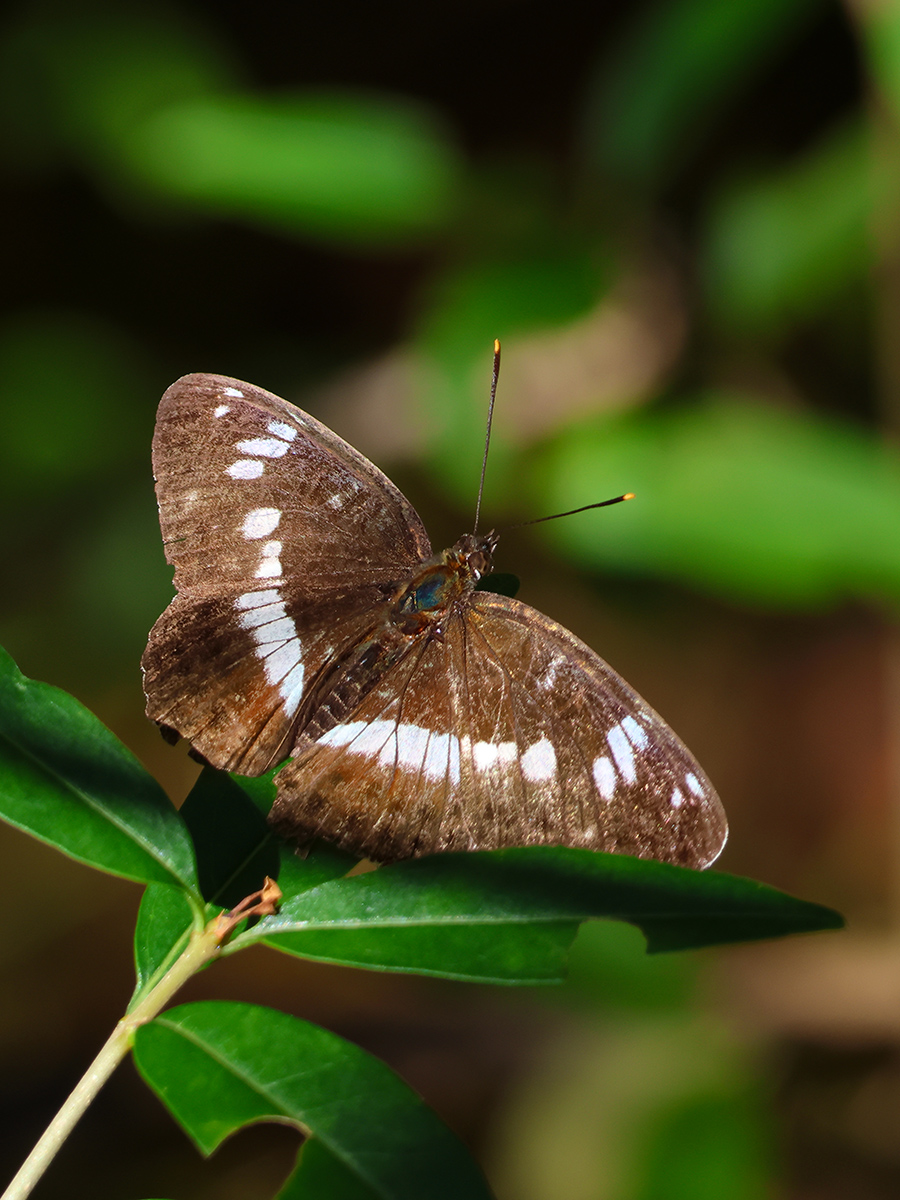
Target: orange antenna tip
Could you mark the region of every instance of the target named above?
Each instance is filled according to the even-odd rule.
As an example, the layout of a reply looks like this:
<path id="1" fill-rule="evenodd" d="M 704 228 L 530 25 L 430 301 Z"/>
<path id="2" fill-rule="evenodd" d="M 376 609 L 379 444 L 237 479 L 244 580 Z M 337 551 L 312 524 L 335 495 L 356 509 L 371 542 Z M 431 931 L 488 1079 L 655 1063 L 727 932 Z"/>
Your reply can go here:
<path id="1" fill-rule="evenodd" d="M 635 493 L 627 493 L 622 496 L 622 500 L 625 501 L 630 500 L 635 498 Z"/>
<path id="2" fill-rule="evenodd" d="M 501 348 L 499 339 L 495 338 L 494 343 L 494 352 L 495 354 L 499 353 Z"/>

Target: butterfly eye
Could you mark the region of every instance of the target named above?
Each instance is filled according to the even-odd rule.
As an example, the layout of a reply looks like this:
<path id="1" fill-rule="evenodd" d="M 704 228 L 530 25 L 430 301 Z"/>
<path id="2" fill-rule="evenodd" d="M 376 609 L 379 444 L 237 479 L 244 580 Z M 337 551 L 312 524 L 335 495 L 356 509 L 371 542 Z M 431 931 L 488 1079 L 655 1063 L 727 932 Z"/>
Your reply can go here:
<path id="1" fill-rule="evenodd" d="M 468 556 L 467 563 L 469 569 L 474 576 L 476 581 L 492 569 L 492 559 L 490 555 L 483 551 L 479 550 Z"/>

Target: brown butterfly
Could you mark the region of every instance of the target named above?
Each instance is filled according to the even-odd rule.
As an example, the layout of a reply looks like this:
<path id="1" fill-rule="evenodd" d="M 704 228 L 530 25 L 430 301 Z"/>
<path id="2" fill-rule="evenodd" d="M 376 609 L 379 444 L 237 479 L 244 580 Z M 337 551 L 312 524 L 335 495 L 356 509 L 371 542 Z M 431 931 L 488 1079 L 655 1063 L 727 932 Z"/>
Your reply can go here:
<path id="1" fill-rule="evenodd" d="M 178 593 L 151 632 L 143 663 L 148 716 L 183 737 L 214 767 L 258 776 L 283 760 L 270 822 L 291 838 L 324 837 L 361 856 L 386 861 L 442 851 L 553 844 L 612 851 L 702 868 L 716 859 L 728 828 L 720 801 L 697 761 L 662 719 L 595 653 L 559 624 L 519 601 L 475 587 L 491 570 L 497 535 L 469 534 L 435 557 L 417 512 L 383 473 L 329 429 L 293 405 L 251 384 L 205 373 L 177 380 L 160 402 L 152 454 L 163 537 Z"/>

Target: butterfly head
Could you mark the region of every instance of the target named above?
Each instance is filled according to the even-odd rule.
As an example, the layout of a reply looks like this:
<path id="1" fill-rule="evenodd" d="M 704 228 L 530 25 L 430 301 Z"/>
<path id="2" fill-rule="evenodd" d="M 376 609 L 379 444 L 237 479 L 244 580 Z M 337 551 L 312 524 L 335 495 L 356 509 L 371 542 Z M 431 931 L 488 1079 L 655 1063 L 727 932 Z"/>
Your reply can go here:
<path id="1" fill-rule="evenodd" d="M 494 530 L 486 534 L 466 534 L 451 548 L 441 556 L 464 578 L 474 586 L 482 577 L 493 570 L 493 555 L 500 537 Z"/>

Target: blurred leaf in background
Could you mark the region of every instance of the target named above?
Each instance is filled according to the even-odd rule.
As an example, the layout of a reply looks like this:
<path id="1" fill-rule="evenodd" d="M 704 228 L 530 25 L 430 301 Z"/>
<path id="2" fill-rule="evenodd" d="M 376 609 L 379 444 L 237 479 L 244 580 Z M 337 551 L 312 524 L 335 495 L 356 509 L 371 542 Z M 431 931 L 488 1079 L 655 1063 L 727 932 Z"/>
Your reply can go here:
<path id="1" fill-rule="evenodd" d="M 541 511 L 589 503 L 596 497 L 633 487 L 636 497 L 614 521 L 582 516 L 555 527 L 552 540 L 588 567 L 640 574 L 666 575 L 739 601 L 809 609 L 856 597 L 898 604 L 900 589 L 900 456 L 856 427 L 728 395 L 715 395 L 660 413 L 646 412 L 611 421 L 598 421 L 568 430 L 545 450 L 535 477 L 545 482 L 535 506 Z"/>
<path id="2" fill-rule="evenodd" d="M 144 721 L 137 663 L 146 630 L 172 593 L 155 519 L 148 449 L 157 397 L 181 373 L 207 369 L 250 379 L 308 408 L 387 469 L 448 544 L 472 521 L 494 336 L 504 340 L 504 360 L 484 514 L 500 526 L 634 490 L 635 502 L 503 538 L 523 593 L 595 644 L 714 766 L 734 827 L 727 866 L 849 910 L 857 928 L 888 929 L 898 871 L 890 806 L 897 747 L 884 686 L 898 582 L 898 473 L 890 350 L 896 341 L 900 27 L 895 6 L 818 0 L 644 0 L 632 5 L 351 6 L 67 3 L 23 0 L 0 26 L 0 147 L 6 239 L 0 338 L 0 481 L 8 581 L 0 597 L 0 633 L 29 673 L 76 691 L 183 798 L 195 770 Z M 771 1146 L 789 1139 L 797 1195 L 893 1197 L 900 1183 L 900 1133 L 867 1144 L 847 1114 L 873 1078 L 871 1060 L 854 1055 L 847 1009 L 816 1007 L 847 992 L 890 1056 L 900 1037 L 877 1000 L 890 966 L 862 975 L 836 952 L 835 983 L 822 987 L 811 961 L 781 976 L 761 955 L 726 960 L 737 984 L 727 992 L 721 958 L 645 964 L 632 944 L 611 945 L 584 942 L 567 1006 L 381 979 L 286 963 L 232 976 L 237 995 L 315 1019 L 384 1056 L 477 1146 L 510 1129 L 496 1160 L 533 1165 L 503 1200 L 560 1195 L 658 1197 L 790 1189 Z M 0 848 L 15 903 L 36 876 L 31 950 L 12 927 L 7 948 L 28 981 L 6 1021 L 11 1143 L 28 1138 L 66 1085 L 45 1049 L 49 1032 L 61 1062 L 91 1054 L 105 995 L 127 994 L 131 963 L 117 960 L 122 894 L 97 892 L 10 835 Z M 182 1194 L 185 1162 L 126 1084 L 86 1130 L 78 1175 L 92 1194 Z M 270 1195 L 271 1166 L 241 1173 L 227 1145 L 194 1181 L 217 1200 Z M 816 1046 L 816 1055 L 797 1055 L 781 1094 L 800 1098 L 788 1118 L 758 1029 Z M 570 1116 L 589 1155 L 577 1180 L 565 1125 Z M 106 975 L 67 956 L 87 936 Z M 823 1134 L 822 1098 L 835 1075 L 845 1081 Z M 879 1113 L 900 1112 L 900 1087 L 881 1083 Z M 736 995 L 766 996 L 742 1017 L 746 1034 L 735 1033 Z M 601 1146 L 616 1186 L 597 1174 Z"/>
<path id="3" fill-rule="evenodd" d="M 744 89 L 812 19 L 825 0 L 736 0 L 724 5 L 711 0 L 659 0 L 645 5 L 630 21 L 610 53 L 603 53 L 586 100 L 584 130 L 586 160 L 593 168 L 626 187 L 655 191 L 684 169 Z"/>

